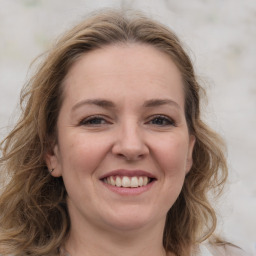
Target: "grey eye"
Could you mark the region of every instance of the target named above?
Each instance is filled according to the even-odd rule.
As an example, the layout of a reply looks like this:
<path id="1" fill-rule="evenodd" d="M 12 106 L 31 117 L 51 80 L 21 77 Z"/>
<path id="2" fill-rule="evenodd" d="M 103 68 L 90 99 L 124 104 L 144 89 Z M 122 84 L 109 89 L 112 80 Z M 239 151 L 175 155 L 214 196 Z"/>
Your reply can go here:
<path id="1" fill-rule="evenodd" d="M 83 119 L 80 123 L 80 125 L 93 125 L 91 126 L 98 125 L 106 124 L 108 123 L 103 117 L 93 116 L 95 117 L 90 117 Z"/>
<path id="2" fill-rule="evenodd" d="M 161 116 L 156 116 L 152 119 L 151 119 L 149 123 L 154 125 L 161 126 L 166 126 L 175 125 L 175 122 L 171 119 L 165 116 L 163 116 L 159 115 Z"/>

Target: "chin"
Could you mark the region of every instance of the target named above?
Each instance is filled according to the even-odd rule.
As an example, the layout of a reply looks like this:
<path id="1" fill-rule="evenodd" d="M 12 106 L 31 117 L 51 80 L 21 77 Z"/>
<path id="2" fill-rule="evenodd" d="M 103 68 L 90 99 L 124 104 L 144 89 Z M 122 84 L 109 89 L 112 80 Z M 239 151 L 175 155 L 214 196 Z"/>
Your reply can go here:
<path id="1" fill-rule="evenodd" d="M 160 217 L 141 209 L 136 209 L 126 208 L 126 210 L 124 209 L 121 211 L 116 211 L 115 215 L 109 216 L 107 221 L 109 225 L 118 230 L 124 231 L 128 231 L 139 230 L 153 225 L 153 226 L 157 223 L 162 220 L 164 223 L 165 221 L 165 216 Z"/>

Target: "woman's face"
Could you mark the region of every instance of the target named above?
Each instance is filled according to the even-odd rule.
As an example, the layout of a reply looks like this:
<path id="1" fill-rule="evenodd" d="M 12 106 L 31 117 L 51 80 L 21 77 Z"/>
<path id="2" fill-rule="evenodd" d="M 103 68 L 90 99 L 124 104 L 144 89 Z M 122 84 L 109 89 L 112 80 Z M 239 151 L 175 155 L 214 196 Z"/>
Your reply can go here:
<path id="1" fill-rule="evenodd" d="M 47 154 L 48 168 L 56 168 L 51 175 L 63 177 L 68 196 L 68 205 L 71 223 L 75 223 L 122 230 L 132 229 L 159 224 L 163 226 L 165 221 L 166 213 L 170 209 L 180 193 L 186 173 L 190 170 L 192 162 L 192 152 L 195 138 L 189 134 L 184 113 L 184 95 L 181 74 L 169 56 L 150 46 L 139 44 L 113 45 L 84 54 L 70 69 L 64 82 L 64 98 L 57 122 L 58 138 L 58 144 L 54 146 L 53 154 Z"/>

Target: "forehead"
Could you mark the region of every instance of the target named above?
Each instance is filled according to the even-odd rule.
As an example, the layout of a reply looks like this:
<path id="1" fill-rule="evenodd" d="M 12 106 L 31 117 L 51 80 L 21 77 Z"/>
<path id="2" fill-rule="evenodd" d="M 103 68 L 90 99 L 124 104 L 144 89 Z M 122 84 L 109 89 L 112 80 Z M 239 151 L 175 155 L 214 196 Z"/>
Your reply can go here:
<path id="1" fill-rule="evenodd" d="M 184 106 L 184 99 L 183 86 L 181 74 L 171 57 L 150 45 L 132 43 L 134 44 L 120 44 L 107 46 L 100 49 L 94 50 L 84 54 L 72 65 L 64 81 L 64 99 L 69 96 L 73 100 L 82 100 L 83 97 L 117 97 L 121 100 L 127 94 L 132 95 L 133 93 L 134 97 L 143 96 L 147 101 L 154 96 L 160 98 L 164 98 L 167 96 L 174 97 Z"/>

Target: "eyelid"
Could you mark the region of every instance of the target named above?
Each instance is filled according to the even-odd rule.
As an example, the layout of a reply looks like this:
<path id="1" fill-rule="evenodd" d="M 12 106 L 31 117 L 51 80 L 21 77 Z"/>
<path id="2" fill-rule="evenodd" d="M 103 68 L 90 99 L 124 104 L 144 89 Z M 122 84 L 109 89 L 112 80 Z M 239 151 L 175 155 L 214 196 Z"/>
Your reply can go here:
<path id="1" fill-rule="evenodd" d="M 81 119 L 78 123 L 80 125 L 96 126 L 104 125 L 107 124 L 111 124 L 111 123 L 106 116 L 102 115 L 94 114 L 96 115 L 91 115 L 87 117 Z M 105 123 L 103 124 L 91 124 L 87 123 L 86 125 L 86 122 L 88 122 L 94 119 L 101 119 L 105 121 Z"/>
<path id="2" fill-rule="evenodd" d="M 176 123 L 174 119 L 166 115 L 160 114 L 155 114 L 157 115 L 150 116 L 149 121 L 146 122 L 148 123 L 157 118 L 161 118 L 166 120 L 170 123 L 169 124 L 161 125 L 154 124 L 157 126 L 176 126 Z"/>
<path id="3" fill-rule="evenodd" d="M 112 124 L 109 117 L 101 114 L 94 114 L 80 119 L 78 123 L 79 126 L 101 126 L 109 124 Z M 147 118 L 146 124 L 149 124 L 161 127 L 168 126 L 176 126 L 176 121 L 172 118 L 169 116 L 162 114 L 156 114 Z M 158 118 L 163 120 L 162 121 L 168 122 L 165 124 L 156 124 L 150 123 L 156 119 Z M 101 120 L 104 122 L 102 123 L 96 123 L 94 124 L 89 122 L 97 119 Z"/>

